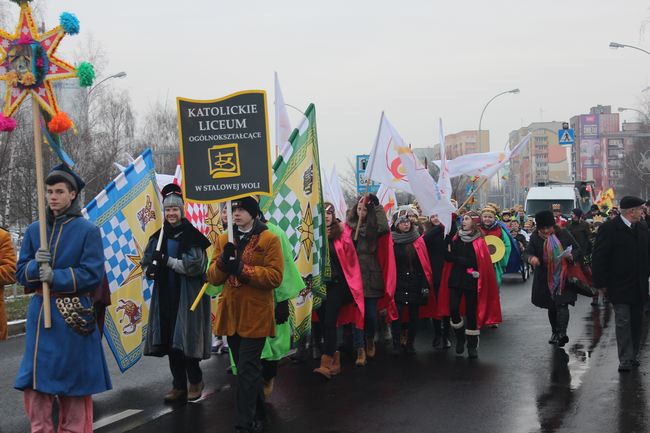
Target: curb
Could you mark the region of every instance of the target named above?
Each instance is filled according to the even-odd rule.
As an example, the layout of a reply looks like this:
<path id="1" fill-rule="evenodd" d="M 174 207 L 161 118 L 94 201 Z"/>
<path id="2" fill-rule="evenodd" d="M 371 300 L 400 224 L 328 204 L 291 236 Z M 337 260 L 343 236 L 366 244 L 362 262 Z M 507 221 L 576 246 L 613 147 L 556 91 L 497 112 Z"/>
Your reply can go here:
<path id="1" fill-rule="evenodd" d="M 20 319 L 22 320 L 17 320 L 8 322 L 8 336 L 10 337 L 14 337 L 19 336 L 25 334 L 26 330 L 26 320 L 24 319 Z"/>

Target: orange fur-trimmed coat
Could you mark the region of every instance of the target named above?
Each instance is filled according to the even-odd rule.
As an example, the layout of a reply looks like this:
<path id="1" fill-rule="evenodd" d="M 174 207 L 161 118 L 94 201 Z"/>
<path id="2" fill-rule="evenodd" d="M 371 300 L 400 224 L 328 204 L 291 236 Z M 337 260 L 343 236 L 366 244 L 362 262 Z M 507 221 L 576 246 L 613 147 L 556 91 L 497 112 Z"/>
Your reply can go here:
<path id="1" fill-rule="evenodd" d="M 224 245 L 228 242 L 226 233 L 221 235 L 214 246 L 214 251 L 207 275 L 209 283 L 215 285 L 225 284 L 223 290 L 219 297 L 216 315 L 216 334 L 227 336 L 237 335 L 247 338 L 256 338 L 275 336 L 274 299 L 274 289 L 280 285 L 283 275 L 283 256 L 279 238 L 269 231 L 263 223 L 256 221 L 251 239 L 240 254 L 243 267 L 239 276 L 227 274 L 221 260 L 221 255 Z M 237 230 L 235 229 L 235 246 L 239 243 Z"/>
<path id="2" fill-rule="evenodd" d="M 15 283 L 16 263 L 16 254 L 12 242 L 10 234 L 0 227 L 0 340 L 5 340 L 7 337 L 7 319 L 4 302 L 4 286 Z"/>

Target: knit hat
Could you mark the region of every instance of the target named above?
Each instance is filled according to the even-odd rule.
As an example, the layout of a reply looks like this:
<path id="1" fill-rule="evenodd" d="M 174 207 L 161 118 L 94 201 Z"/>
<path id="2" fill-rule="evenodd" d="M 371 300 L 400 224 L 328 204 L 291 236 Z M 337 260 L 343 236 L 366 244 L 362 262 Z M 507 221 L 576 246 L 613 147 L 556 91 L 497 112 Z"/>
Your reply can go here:
<path id="1" fill-rule="evenodd" d="M 245 210 L 254 218 L 255 218 L 261 214 L 258 201 L 254 196 L 245 196 L 247 197 L 240 198 L 232 201 L 232 209 L 241 208 Z"/>
<path id="2" fill-rule="evenodd" d="M 620 209 L 627 210 L 625 209 L 630 209 L 642 206 L 646 203 L 640 198 L 632 196 L 626 196 L 621 199 L 620 204 Z"/>
<path id="3" fill-rule="evenodd" d="M 579 208 L 574 208 L 572 211 L 573 214 L 577 216 L 575 217 L 581 218 L 583 215 L 583 211 Z"/>
<path id="4" fill-rule="evenodd" d="M 535 213 L 535 222 L 538 229 L 546 228 L 555 226 L 556 222 L 553 213 L 549 210 L 543 210 Z"/>
<path id="5" fill-rule="evenodd" d="M 74 191 L 79 192 L 84 188 L 85 182 L 65 164 L 60 164 L 52 168 L 45 180 L 45 185 L 53 185 L 60 182 L 64 182 L 70 185 Z"/>

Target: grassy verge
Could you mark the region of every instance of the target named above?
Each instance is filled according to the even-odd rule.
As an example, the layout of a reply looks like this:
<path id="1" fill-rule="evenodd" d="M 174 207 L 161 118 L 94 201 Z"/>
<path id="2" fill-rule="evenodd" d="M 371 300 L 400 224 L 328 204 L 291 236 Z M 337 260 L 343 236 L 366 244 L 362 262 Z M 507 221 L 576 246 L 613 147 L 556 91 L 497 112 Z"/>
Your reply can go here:
<path id="1" fill-rule="evenodd" d="M 18 296 L 15 298 L 10 298 L 7 296 L 13 294 L 10 286 L 5 288 L 5 304 L 7 316 L 8 321 L 24 319 L 26 317 L 26 313 L 27 307 L 31 298 L 31 295 L 25 296 Z M 18 287 L 17 293 L 23 293 L 22 287 Z"/>

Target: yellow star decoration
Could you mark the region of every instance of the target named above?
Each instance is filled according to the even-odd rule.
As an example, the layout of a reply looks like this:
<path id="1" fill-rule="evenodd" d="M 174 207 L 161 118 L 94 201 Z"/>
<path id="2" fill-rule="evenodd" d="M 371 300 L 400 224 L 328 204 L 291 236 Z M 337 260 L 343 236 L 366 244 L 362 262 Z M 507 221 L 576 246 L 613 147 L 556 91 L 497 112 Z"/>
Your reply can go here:
<path id="1" fill-rule="evenodd" d="M 313 220 L 311 211 L 310 204 L 308 204 L 303 216 L 301 223 L 297 230 L 301 234 L 300 238 L 300 242 L 304 250 L 305 254 L 306 260 L 309 260 L 312 251 L 312 247 L 315 241 L 314 236 Z"/>
<path id="2" fill-rule="evenodd" d="M 213 245 L 216 244 L 217 239 L 220 234 L 224 232 L 223 227 L 221 220 L 221 212 L 218 206 L 214 207 L 210 203 L 207 207 L 207 215 L 205 219 L 205 223 L 209 229 L 207 236 L 210 241 Z"/>
<path id="3" fill-rule="evenodd" d="M 17 27 L 14 34 L 9 34 L 0 28 L 0 80 L 5 82 L 5 103 L 3 114 L 8 117 L 13 114 L 25 98 L 30 93 L 39 103 L 43 109 L 53 116 L 60 111 L 53 91 L 51 81 L 76 77 L 76 68 L 55 56 L 56 50 L 65 33 L 62 27 L 58 26 L 45 33 L 40 34 L 32 16 L 32 12 L 28 3 L 23 3 Z M 33 76 L 23 77 L 23 81 L 19 84 L 16 72 L 7 68 L 8 64 L 21 61 L 22 49 L 31 45 L 36 46 L 41 46 L 45 54 L 39 61 L 47 61 L 47 70 L 39 86 L 34 86 Z"/>
<path id="4" fill-rule="evenodd" d="M 138 242 L 134 238 L 134 242 L 136 247 L 136 255 L 128 254 L 125 256 L 131 261 L 134 266 L 131 270 L 128 276 L 121 286 L 125 286 L 131 281 L 141 277 L 143 274 L 143 270 L 141 266 L 141 262 L 143 254 L 142 250 Z"/>

